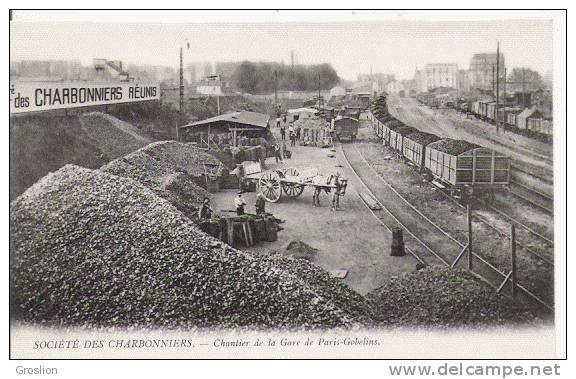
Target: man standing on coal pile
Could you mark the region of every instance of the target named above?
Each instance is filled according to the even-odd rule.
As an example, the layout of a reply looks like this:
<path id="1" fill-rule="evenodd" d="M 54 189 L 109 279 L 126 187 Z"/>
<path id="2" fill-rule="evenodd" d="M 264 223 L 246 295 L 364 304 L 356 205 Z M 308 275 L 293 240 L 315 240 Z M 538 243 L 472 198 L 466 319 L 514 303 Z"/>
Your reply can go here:
<path id="1" fill-rule="evenodd" d="M 213 211 L 210 206 L 210 199 L 208 198 L 204 198 L 203 202 L 198 212 L 198 217 L 201 219 L 210 219 L 212 216 Z"/>
<path id="2" fill-rule="evenodd" d="M 282 124 L 280 128 L 280 132 L 282 141 L 286 140 L 285 139 L 286 130 L 285 129 L 285 124 Z"/>
<path id="3" fill-rule="evenodd" d="M 265 212 L 265 204 L 266 202 L 263 194 L 262 193 L 258 193 L 256 199 L 255 207 L 256 209 L 256 214 L 259 215 L 263 215 Z"/>
<path id="4" fill-rule="evenodd" d="M 236 208 L 236 212 L 238 216 L 244 215 L 245 213 L 244 209 L 246 205 L 246 203 L 242 197 L 242 191 L 239 191 L 238 194 L 239 195 L 235 198 L 234 203 Z"/>

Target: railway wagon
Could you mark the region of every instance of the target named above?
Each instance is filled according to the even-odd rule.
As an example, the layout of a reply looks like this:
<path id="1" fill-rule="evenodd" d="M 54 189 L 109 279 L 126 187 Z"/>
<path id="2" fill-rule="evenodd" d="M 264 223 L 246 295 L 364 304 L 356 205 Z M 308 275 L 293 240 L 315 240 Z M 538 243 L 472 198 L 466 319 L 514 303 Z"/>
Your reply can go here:
<path id="1" fill-rule="evenodd" d="M 336 136 L 339 141 L 346 139 L 350 140 L 352 143 L 356 139 L 360 123 L 357 119 L 349 117 L 342 117 L 334 119 L 334 129 Z"/>
<path id="2" fill-rule="evenodd" d="M 392 116 L 388 115 L 385 116 L 380 118 L 379 118 L 378 122 L 379 120 L 377 135 L 379 139 L 383 140 L 385 137 L 387 132 L 387 128 L 386 124 L 391 122 L 395 120 Z"/>
<path id="3" fill-rule="evenodd" d="M 425 168 L 430 171 L 432 175 L 448 185 L 458 188 L 463 186 L 476 185 L 509 185 L 510 162 L 509 158 L 494 151 L 461 140 L 441 139 L 428 145 L 425 152 Z"/>
<path id="4" fill-rule="evenodd" d="M 391 147 L 398 152 L 402 154 L 403 148 L 403 137 L 408 135 L 417 131 L 415 128 L 407 126 L 403 126 L 397 128 L 393 130 L 391 129 L 389 134 L 390 138 L 389 142 Z"/>
<path id="5" fill-rule="evenodd" d="M 433 134 L 417 131 L 403 137 L 403 146 L 402 155 L 409 161 L 421 169 L 425 168 L 424 167 L 425 161 L 425 154 L 426 146 L 431 143 L 439 140 L 441 138 Z"/>
<path id="6" fill-rule="evenodd" d="M 384 145 L 391 146 L 391 132 L 397 128 L 407 126 L 400 121 L 394 118 L 389 121 L 384 123 L 383 126 L 382 137 L 381 137 L 383 144 Z"/>

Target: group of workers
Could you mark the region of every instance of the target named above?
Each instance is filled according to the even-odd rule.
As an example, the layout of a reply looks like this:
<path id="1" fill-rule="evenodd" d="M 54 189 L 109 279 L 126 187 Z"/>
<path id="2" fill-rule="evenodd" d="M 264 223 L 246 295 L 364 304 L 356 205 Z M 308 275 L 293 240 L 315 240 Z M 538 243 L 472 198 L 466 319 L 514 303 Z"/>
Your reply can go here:
<path id="1" fill-rule="evenodd" d="M 334 211 L 340 210 L 340 197 L 344 195 L 347 183 L 347 180 L 340 177 L 340 173 L 331 174 L 326 182 L 326 186 L 318 185 L 314 187 L 313 199 L 313 207 L 320 207 L 320 195 L 323 189 L 327 193 L 331 193 L 332 197 L 331 202 L 331 210 Z M 204 198 L 203 202 L 198 211 L 198 217 L 201 219 L 209 219 L 212 217 L 213 211 L 210 205 L 210 198 Z M 239 191 L 234 199 L 234 205 L 236 210 L 236 214 L 240 216 L 245 214 L 245 208 L 247 204 L 244 198 L 242 197 L 243 191 Z M 261 215 L 265 213 L 266 200 L 262 193 L 257 193 L 255 204 L 256 214 Z"/>
<path id="2" fill-rule="evenodd" d="M 290 146 L 296 146 L 296 141 L 300 139 L 301 131 L 300 126 L 294 127 L 291 121 L 288 126 L 288 134 L 290 141 Z M 282 123 L 280 118 L 277 118 L 277 125 L 280 129 L 281 140 L 284 141 L 286 140 L 286 116 L 284 116 Z"/>
<path id="3" fill-rule="evenodd" d="M 211 219 L 213 214 L 213 210 L 210 206 L 210 199 L 206 197 L 203 201 L 198 211 L 198 217 L 201 219 Z M 236 214 L 240 216 L 245 214 L 245 208 L 247 204 L 242 196 L 243 191 L 239 191 L 237 195 L 234 199 L 234 205 L 236 209 Z M 261 215 L 265 213 L 265 206 L 266 202 L 262 193 L 257 193 L 255 205 L 257 215 Z"/>

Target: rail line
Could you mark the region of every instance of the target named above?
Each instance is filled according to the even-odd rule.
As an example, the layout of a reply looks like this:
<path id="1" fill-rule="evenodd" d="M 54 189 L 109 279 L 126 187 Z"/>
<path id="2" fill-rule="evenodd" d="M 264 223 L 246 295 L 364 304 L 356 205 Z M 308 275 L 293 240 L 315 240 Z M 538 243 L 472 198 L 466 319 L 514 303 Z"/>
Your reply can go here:
<path id="1" fill-rule="evenodd" d="M 375 175 L 379 176 L 386 185 L 390 189 L 409 206 L 417 212 L 440 231 L 459 244 L 460 242 L 448 234 L 421 212 L 414 207 L 411 203 L 404 199 L 402 195 L 397 192 L 389 183 L 384 180 L 366 160 L 361 153 L 359 153 L 363 161 L 371 170 Z M 554 266 L 552 260 L 534 251 L 521 242 L 517 240 L 517 246 L 519 247 L 528 253 L 538 258 L 550 266 Z M 476 218 L 502 236 L 509 237 L 506 233 L 499 229 L 484 217 L 478 214 L 472 216 Z M 465 207 L 447 194 L 441 191 L 444 196 L 459 207 L 465 210 Z M 528 227 L 516 220 L 514 220 L 515 222 L 531 231 Z M 495 211 L 500 212 L 499 210 L 495 209 Z M 357 149 L 356 144 L 354 149 Z M 511 215 L 506 217 L 511 218 Z"/>
<path id="2" fill-rule="evenodd" d="M 519 182 L 515 181 L 511 179 L 510 182 L 509 192 L 516 196 L 533 205 L 549 213 L 549 214 L 553 214 L 553 197 L 535 189 L 529 187 Z M 514 186 L 516 188 L 511 188 Z"/>
<path id="3" fill-rule="evenodd" d="M 415 240 L 423 246 L 443 264 L 451 267 L 455 265 L 461 257 L 464 251 L 466 246 L 445 231 L 418 210 L 409 202 L 404 198 L 378 174 L 374 175 L 375 171 L 368 163 L 354 145 L 356 160 L 361 162 L 366 167 L 373 171 L 371 176 L 362 173 L 360 167 L 354 168 L 349 157 L 350 151 L 347 153 L 348 148 L 340 144 L 343 156 L 350 169 L 371 195 L 386 212 Z M 382 183 L 394 193 L 395 197 L 399 198 L 402 202 L 408 205 L 409 212 L 413 212 L 412 217 L 416 220 L 418 217 L 422 223 L 412 223 L 409 228 L 406 221 L 402 222 L 399 217 L 380 200 L 380 197 L 375 195 L 366 182 L 372 178 Z M 488 283 L 493 287 L 507 280 L 509 276 L 476 253 L 472 252 L 474 259 L 474 266 L 476 269 L 472 272 L 478 277 Z M 519 292 L 525 300 L 533 304 L 536 304 L 545 309 L 549 312 L 553 311 L 553 307 L 526 288 L 520 284 L 516 284 Z M 427 244 L 419 238 L 413 230 L 420 226 L 419 234 L 428 233 L 428 237 L 432 240 Z M 452 254 L 440 254 L 437 249 L 433 249 L 429 244 L 434 242 L 441 243 L 443 252 L 452 251 Z M 449 239 L 453 248 L 447 248 L 446 243 L 446 238 L 443 242 L 437 238 L 438 234 Z M 379 185 L 373 181 L 372 183 L 376 188 Z M 434 235 L 433 230 L 437 231 L 436 236 Z M 456 246 L 456 250 L 452 249 Z"/>

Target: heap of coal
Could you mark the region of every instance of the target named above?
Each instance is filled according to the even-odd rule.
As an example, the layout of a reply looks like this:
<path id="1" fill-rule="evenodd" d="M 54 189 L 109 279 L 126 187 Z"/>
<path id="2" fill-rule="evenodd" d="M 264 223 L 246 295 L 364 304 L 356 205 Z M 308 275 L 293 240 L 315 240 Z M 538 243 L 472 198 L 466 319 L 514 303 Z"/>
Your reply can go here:
<path id="1" fill-rule="evenodd" d="M 235 250 L 199 231 L 192 222 L 168 202 L 134 180 L 71 165 L 67 166 L 43 178 L 10 204 L 10 259 L 12 314 L 18 320 L 55 325 L 158 327 L 230 327 L 247 326 L 270 327 L 347 327 L 369 323 L 371 311 L 367 302 L 360 296 L 316 266 L 302 260 L 274 257 L 260 257 Z"/>
<path id="2" fill-rule="evenodd" d="M 369 293 L 366 298 L 374 304 L 375 320 L 384 325 L 427 327 L 453 327 L 497 324 L 518 324 L 529 321 L 534 321 L 534 316 L 530 313 L 524 311 L 510 300 L 502 296 L 496 294 L 492 288 L 482 283 L 465 271 L 452 269 L 445 267 L 428 267 L 417 272 L 407 273 L 391 279 L 388 284 Z"/>
<path id="3" fill-rule="evenodd" d="M 197 159 L 198 154 L 215 164 L 219 161 L 205 153 L 194 147 L 176 142 L 170 141 L 153 143 L 123 157 L 115 160 L 100 169 L 104 172 L 136 180 L 153 191 L 159 196 L 167 200 L 188 217 L 195 217 L 199 205 L 205 198 L 211 196 L 208 192 L 197 184 L 204 180 L 204 172 L 203 163 Z M 190 174 L 199 175 L 192 178 Z"/>
<path id="4" fill-rule="evenodd" d="M 130 124 L 120 120 L 108 114 L 99 112 L 89 112 L 81 115 L 80 118 L 82 128 L 87 135 L 91 138 L 93 142 L 108 158 L 113 159 L 122 156 L 138 149 L 150 143 L 150 140 L 142 136 L 136 127 Z"/>
<path id="5" fill-rule="evenodd" d="M 145 153 L 150 155 L 170 166 L 173 170 L 187 173 L 189 175 L 194 178 L 198 178 L 203 176 L 205 172 L 205 165 L 213 165 L 217 166 L 221 164 L 219 160 L 209 153 L 191 144 L 173 141 L 163 141 L 150 144 L 144 149 Z"/>

